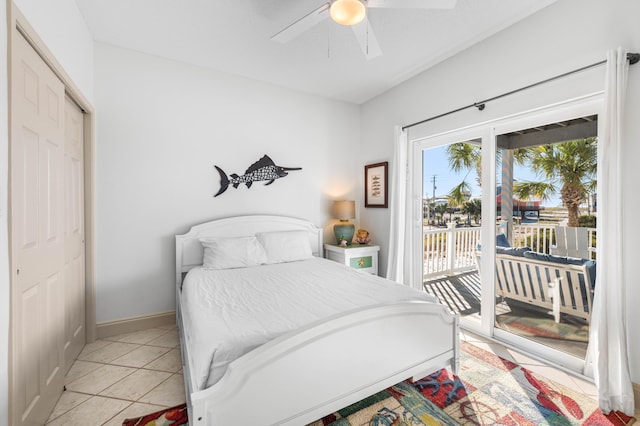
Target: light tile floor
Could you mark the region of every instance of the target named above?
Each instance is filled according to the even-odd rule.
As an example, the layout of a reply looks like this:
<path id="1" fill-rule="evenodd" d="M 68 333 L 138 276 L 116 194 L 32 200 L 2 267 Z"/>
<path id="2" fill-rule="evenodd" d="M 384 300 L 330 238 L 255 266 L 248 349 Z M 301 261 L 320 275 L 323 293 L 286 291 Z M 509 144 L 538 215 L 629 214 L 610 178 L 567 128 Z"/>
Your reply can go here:
<path id="1" fill-rule="evenodd" d="M 136 417 L 185 402 L 185 396 L 178 336 L 175 326 L 167 326 L 101 339 L 85 347 L 65 378 L 66 390 L 62 395 L 48 421 L 47 425 L 84 426 L 121 426 L 124 419 Z M 494 353 L 506 359 L 527 367 L 534 372 L 577 390 L 595 399 L 597 393 L 593 383 L 548 366 L 521 353 L 462 330 L 461 339 Z M 636 418 L 640 418 L 640 411 L 636 409 Z"/>
<path id="2" fill-rule="evenodd" d="M 175 326 L 165 326 L 101 339 L 85 346 L 65 378 L 66 391 L 62 395 L 49 418 L 47 425 L 84 426 L 121 426 L 124 419 L 136 417 L 185 402 L 185 396 L 178 334 Z"/>

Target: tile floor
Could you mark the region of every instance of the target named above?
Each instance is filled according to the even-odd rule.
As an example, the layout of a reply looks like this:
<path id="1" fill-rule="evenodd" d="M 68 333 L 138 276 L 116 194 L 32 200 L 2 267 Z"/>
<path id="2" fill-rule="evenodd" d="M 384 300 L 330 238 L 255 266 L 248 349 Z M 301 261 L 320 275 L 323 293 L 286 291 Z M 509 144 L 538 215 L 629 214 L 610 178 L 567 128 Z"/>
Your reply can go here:
<path id="1" fill-rule="evenodd" d="M 185 402 L 185 396 L 178 334 L 175 326 L 167 326 L 101 339 L 85 346 L 65 378 L 66 391 L 62 395 L 48 420 L 47 425 L 84 426 L 102 425 L 121 426 L 124 419 L 136 417 Z"/>
<path id="2" fill-rule="evenodd" d="M 182 403 L 185 399 L 178 335 L 175 326 L 167 326 L 101 339 L 85 347 L 65 378 L 66 390 L 62 395 L 48 421 L 47 425 L 84 426 L 121 426 L 124 419 L 139 416 Z M 541 375 L 578 390 L 591 397 L 596 398 L 596 389 L 592 383 L 545 365 L 516 351 L 486 340 L 466 331 L 462 331 L 462 339 L 511 361 L 518 363 Z M 640 412 L 636 409 L 636 417 L 640 419 Z"/>

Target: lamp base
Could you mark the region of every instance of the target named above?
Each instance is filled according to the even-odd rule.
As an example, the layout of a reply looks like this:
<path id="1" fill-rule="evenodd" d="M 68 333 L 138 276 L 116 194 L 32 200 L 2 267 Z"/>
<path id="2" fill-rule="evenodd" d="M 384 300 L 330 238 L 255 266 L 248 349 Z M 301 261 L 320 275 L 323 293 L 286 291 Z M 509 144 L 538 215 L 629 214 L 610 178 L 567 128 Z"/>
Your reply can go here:
<path id="1" fill-rule="evenodd" d="M 352 241 L 355 231 L 355 226 L 348 222 L 340 222 L 334 225 L 334 232 L 336 239 L 338 245 L 342 239 L 347 241 L 347 245 L 351 245 Z"/>

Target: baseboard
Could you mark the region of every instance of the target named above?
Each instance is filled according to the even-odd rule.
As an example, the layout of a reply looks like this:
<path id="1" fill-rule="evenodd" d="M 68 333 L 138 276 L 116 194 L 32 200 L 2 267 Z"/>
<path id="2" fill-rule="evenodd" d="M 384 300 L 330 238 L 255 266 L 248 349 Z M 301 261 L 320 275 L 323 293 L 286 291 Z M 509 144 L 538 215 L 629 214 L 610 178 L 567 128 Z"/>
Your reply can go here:
<path id="1" fill-rule="evenodd" d="M 96 324 L 97 337 L 98 339 L 142 330 L 150 328 L 176 324 L 176 315 L 175 311 L 167 311 L 167 312 L 118 320 L 100 323 Z"/>

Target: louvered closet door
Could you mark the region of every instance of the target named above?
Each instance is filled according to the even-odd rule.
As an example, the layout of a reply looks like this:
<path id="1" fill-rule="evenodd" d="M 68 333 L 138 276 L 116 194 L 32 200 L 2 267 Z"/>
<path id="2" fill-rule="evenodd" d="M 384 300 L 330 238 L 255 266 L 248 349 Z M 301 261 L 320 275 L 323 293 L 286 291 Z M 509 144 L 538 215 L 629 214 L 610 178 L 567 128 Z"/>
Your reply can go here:
<path id="1" fill-rule="evenodd" d="M 43 425 L 63 389 L 64 369 L 65 314 L 64 187 L 64 87 L 62 83 L 19 33 L 14 30 L 14 40 L 12 56 L 12 85 L 11 100 L 12 128 L 10 145 L 11 155 L 11 242 L 12 290 L 11 392 L 12 424 L 17 425 Z"/>
<path id="2" fill-rule="evenodd" d="M 64 214 L 65 258 L 64 276 L 65 294 L 65 373 L 69 370 L 73 362 L 77 357 L 85 343 L 85 259 L 84 208 L 84 161 L 83 148 L 84 144 L 83 115 L 78 106 L 67 97 L 65 103 L 65 139 L 64 162 L 65 205 Z"/>

